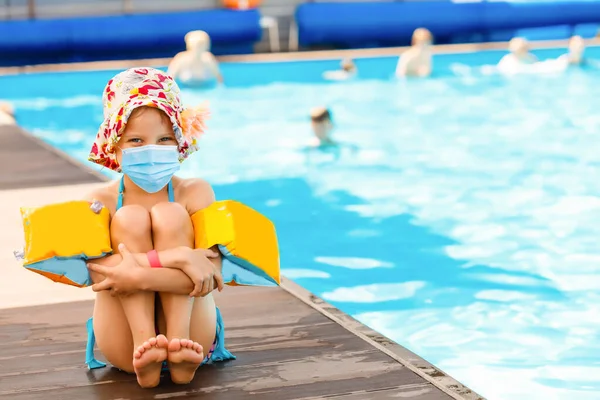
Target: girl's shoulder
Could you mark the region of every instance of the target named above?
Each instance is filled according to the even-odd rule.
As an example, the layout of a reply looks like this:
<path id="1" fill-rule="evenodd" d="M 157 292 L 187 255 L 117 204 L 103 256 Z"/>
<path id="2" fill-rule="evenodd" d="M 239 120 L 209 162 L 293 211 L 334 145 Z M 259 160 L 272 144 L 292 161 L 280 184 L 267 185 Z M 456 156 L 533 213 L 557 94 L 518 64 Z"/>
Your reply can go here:
<path id="1" fill-rule="evenodd" d="M 183 179 L 181 178 L 173 178 L 173 186 L 175 198 L 179 203 L 184 204 L 190 215 L 191 215 L 198 211 L 207 207 L 215 201 L 215 194 L 210 184 L 206 181 L 200 178 Z"/>
<path id="2" fill-rule="evenodd" d="M 119 181 L 111 181 L 96 187 L 85 195 L 84 199 L 88 201 L 97 201 L 101 202 L 104 206 L 108 208 L 112 216 L 116 209 L 117 200 L 119 188 Z"/>

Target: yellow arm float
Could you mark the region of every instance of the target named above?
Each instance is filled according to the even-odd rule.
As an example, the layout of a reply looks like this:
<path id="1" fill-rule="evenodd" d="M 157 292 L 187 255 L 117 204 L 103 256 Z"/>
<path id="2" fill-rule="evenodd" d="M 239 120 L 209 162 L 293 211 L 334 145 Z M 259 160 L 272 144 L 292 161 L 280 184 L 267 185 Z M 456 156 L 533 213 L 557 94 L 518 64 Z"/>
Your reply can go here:
<path id="1" fill-rule="evenodd" d="M 86 265 L 86 259 L 102 257 L 112 252 L 110 237 L 110 212 L 98 203 L 91 204 L 86 201 L 71 201 L 32 208 L 22 208 L 21 211 L 26 244 L 23 254 L 25 268 L 42 275 L 54 281 L 80 287 L 91 285 L 91 280 Z M 194 225 L 196 248 L 209 248 L 217 244 L 223 256 L 223 276 L 226 283 L 232 285 L 272 286 L 280 283 L 279 257 L 277 239 L 274 225 L 268 218 L 256 211 L 238 202 L 229 200 L 216 202 L 206 208 L 195 213 L 191 218 Z"/>
<path id="2" fill-rule="evenodd" d="M 54 281 L 80 287 L 89 286 L 91 282 L 85 263 L 87 259 L 101 257 L 112 252 L 109 230 L 110 216 L 109 211 L 100 205 L 97 209 L 93 209 L 92 204 L 86 201 L 71 201 L 33 208 L 21 208 L 22 219 L 26 244 L 23 253 L 25 268 L 45 276 Z"/>
<path id="3" fill-rule="evenodd" d="M 280 284 L 280 271 L 278 246 L 275 228 L 272 222 L 265 216 L 253 209 L 237 201 L 227 200 L 216 202 L 192 215 L 195 234 L 195 248 L 209 248 L 217 244 L 224 257 L 223 262 L 223 277 L 225 282 L 230 285 L 272 286 Z"/>

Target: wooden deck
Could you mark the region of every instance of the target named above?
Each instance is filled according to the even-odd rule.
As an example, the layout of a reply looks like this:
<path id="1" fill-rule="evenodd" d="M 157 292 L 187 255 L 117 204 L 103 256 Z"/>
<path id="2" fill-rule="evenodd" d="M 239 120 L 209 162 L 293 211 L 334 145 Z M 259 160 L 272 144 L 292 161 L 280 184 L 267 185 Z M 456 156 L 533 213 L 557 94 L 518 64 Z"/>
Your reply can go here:
<path id="1" fill-rule="evenodd" d="M 0 311 L 0 396 L 11 400 L 48 399 L 90 399 L 115 400 L 155 398 L 160 399 L 190 398 L 231 399 L 257 398 L 263 400 L 308 399 L 387 399 L 408 398 L 418 400 L 446 400 L 450 397 L 393 359 L 281 289 L 229 288 L 218 300 L 226 324 L 227 346 L 239 359 L 229 362 L 201 367 L 193 384 L 179 387 L 170 383 L 167 377 L 158 389 L 140 390 L 134 377 L 110 368 L 88 371 L 84 364 L 86 334 L 84 322 L 91 314 L 93 302 L 80 302 Z"/>
<path id="2" fill-rule="evenodd" d="M 100 181 L 104 179 L 17 128 L 1 127 L 0 132 L 4 145 L 0 147 L 0 194 L 4 199 L 0 217 L 4 222 L 0 238 L 0 260 L 7 273 L 6 295 L 0 292 L 0 398 L 14 400 L 44 399 L 69 400 L 111 400 L 204 398 L 214 400 L 257 398 L 262 400 L 323 399 L 350 400 L 409 399 L 420 400 L 444 400 L 453 399 L 478 400 L 482 398 L 413 353 L 366 327 L 290 281 L 285 281 L 282 288 L 252 288 L 230 287 L 216 297 L 225 321 L 227 346 L 239 358 L 234 361 L 201 367 L 192 384 L 177 387 L 166 380 L 159 388 L 148 390 L 139 389 L 134 377 L 110 368 L 88 371 L 84 363 L 86 334 L 85 322 L 92 313 L 93 301 L 68 301 L 74 289 L 79 296 L 92 300 L 93 294 L 89 289 L 76 289 L 46 281 L 38 275 L 22 270 L 18 263 L 7 257 L 22 239 L 16 238 L 21 230 L 17 216 L 20 203 L 34 198 L 36 202 L 53 201 L 72 195 L 65 187 L 12 190 L 8 189 Z M 10 308 L 10 304 L 42 304 L 38 306 Z"/>
<path id="3" fill-rule="evenodd" d="M 104 178 L 90 168 L 85 168 L 62 152 L 58 152 L 42 141 L 30 135 L 17 126 L 3 124 L 0 128 L 0 140 L 2 144 L 0 148 L 0 190 L 61 185 L 62 184 L 71 184 L 99 182 Z"/>

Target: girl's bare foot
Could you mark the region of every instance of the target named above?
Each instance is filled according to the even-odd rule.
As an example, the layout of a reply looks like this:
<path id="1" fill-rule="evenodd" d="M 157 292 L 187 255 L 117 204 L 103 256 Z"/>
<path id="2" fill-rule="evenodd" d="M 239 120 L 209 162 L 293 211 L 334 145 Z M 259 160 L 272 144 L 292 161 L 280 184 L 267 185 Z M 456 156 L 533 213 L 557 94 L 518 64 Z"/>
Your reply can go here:
<path id="1" fill-rule="evenodd" d="M 169 369 L 172 381 L 177 384 L 185 384 L 190 382 L 193 380 L 196 370 L 204 359 L 203 349 L 201 345 L 188 339 L 172 339 L 168 344 L 168 357 Z"/>
<path id="2" fill-rule="evenodd" d="M 133 359 L 133 365 L 139 385 L 144 388 L 149 388 L 156 387 L 160 381 L 160 375 L 162 364 L 167 358 L 169 344 L 167 338 L 163 335 L 159 335 L 151 338 L 138 347 L 134 352 Z"/>

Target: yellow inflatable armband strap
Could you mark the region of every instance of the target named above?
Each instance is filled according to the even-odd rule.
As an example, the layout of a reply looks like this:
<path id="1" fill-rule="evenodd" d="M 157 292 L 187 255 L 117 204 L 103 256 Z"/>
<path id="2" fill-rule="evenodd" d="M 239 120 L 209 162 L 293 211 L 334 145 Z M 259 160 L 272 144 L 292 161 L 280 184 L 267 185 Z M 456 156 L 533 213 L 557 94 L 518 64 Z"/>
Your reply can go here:
<path id="1" fill-rule="evenodd" d="M 98 202 L 90 203 L 86 201 L 72 201 L 31 208 L 21 208 L 21 212 L 26 244 L 22 255 L 24 267 L 34 272 L 41 274 L 54 281 L 81 287 L 90 285 L 91 282 L 86 264 L 87 259 L 102 257 L 112 252 L 109 229 L 110 216 L 109 211 Z"/>
<path id="2" fill-rule="evenodd" d="M 280 271 L 278 246 L 276 233 L 274 225 L 268 218 L 257 211 L 238 202 L 230 200 L 216 202 L 191 216 L 195 233 L 195 248 L 209 248 L 217 244 L 224 257 L 222 267 L 224 282 L 230 285 L 274 286 L 280 284 Z"/>

